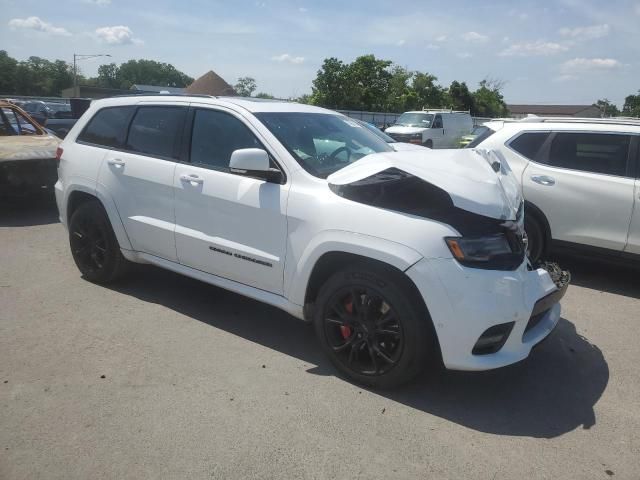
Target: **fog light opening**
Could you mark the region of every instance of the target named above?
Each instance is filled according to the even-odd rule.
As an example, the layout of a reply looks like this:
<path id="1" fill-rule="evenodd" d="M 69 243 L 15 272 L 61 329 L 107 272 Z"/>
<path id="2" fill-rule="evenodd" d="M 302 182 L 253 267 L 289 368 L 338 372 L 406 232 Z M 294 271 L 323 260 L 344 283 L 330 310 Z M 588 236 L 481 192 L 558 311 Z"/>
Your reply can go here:
<path id="1" fill-rule="evenodd" d="M 489 328 L 481 335 L 474 346 L 471 354 L 478 355 L 484 355 L 498 352 L 503 346 L 508 338 L 515 323 L 514 321 L 507 323 L 496 325 Z"/>

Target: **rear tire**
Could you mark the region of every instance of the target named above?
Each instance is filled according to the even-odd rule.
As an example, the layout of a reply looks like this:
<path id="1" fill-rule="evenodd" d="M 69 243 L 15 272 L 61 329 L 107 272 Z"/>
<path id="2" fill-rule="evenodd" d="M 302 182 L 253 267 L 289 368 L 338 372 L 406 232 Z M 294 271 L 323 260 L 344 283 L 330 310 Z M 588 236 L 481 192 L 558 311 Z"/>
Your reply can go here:
<path id="1" fill-rule="evenodd" d="M 101 204 L 97 201 L 90 201 L 79 206 L 71 216 L 69 224 L 69 239 L 72 256 L 78 268 L 86 280 L 100 284 L 105 284 L 121 278 L 127 271 L 130 264 L 123 256 L 107 215 Z"/>
<path id="2" fill-rule="evenodd" d="M 546 241 L 544 231 L 540 221 L 535 216 L 525 216 L 525 230 L 528 239 L 527 252 L 531 263 L 534 264 L 542 258 L 546 250 Z"/>
<path id="3" fill-rule="evenodd" d="M 348 267 L 332 275 L 320 289 L 315 304 L 313 321 L 317 337 L 325 353 L 340 372 L 357 383 L 380 388 L 391 388 L 407 382 L 417 376 L 427 365 L 432 354 L 437 351 L 437 343 L 429 315 L 410 281 L 400 273 L 377 265 L 364 263 Z"/>
<path id="4" fill-rule="evenodd" d="M 433 144 L 432 140 L 427 140 L 424 145 L 427 148 L 431 149 L 433 148 Z"/>

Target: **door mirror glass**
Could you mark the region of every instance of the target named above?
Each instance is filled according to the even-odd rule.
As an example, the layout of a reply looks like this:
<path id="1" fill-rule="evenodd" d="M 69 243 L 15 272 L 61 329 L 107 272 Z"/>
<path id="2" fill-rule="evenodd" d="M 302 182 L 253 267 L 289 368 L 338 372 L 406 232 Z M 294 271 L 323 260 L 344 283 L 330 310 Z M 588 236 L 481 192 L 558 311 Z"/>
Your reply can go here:
<path id="1" fill-rule="evenodd" d="M 232 170 L 242 170 L 256 172 L 261 172 L 268 171 L 270 166 L 269 163 L 269 158 L 267 152 L 264 150 L 256 148 L 246 148 L 235 150 L 232 152 L 229 165 Z"/>

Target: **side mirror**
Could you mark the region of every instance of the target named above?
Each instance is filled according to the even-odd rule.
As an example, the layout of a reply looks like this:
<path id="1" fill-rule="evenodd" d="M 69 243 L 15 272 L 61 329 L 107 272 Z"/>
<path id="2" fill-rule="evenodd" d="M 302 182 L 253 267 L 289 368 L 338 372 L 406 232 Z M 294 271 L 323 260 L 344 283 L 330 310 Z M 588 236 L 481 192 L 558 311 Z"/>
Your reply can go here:
<path id="1" fill-rule="evenodd" d="M 243 149 L 238 149 L 232 152 L 229 165 L 231 171 L 234 173 L 262 179 L 272 183 L 284 184 L 284 176 L 279 169 L 270 168 L 270 162 L 268 154 L 265 150 L 256 148 L 247 148 Z"/>

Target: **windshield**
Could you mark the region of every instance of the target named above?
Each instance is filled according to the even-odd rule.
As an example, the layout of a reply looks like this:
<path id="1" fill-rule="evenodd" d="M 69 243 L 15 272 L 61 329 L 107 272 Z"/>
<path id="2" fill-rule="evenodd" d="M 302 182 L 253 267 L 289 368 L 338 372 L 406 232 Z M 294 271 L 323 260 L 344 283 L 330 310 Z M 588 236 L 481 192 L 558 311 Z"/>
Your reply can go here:
<path id="1" fill-rule="evenodd" d="M 488 128 L 489 127 L 483 126 L 477 126 L 472 130 L 471 134 L 476 136 L 480 135 L 485 132 Z"/>
<path id="2" fill-rule="evenodd" d="M 395 151 L 387 143 L 357 122 L 347 117 L 336 115 L 317 113 L 287 112 L 265 112 L 255 114 L 308 172 L 318 177 L 324 178 L 338 170 L 372 153 Z"/>
<path id="3" fill-rule="evenodd" d="M 354 120 L 359 124 L 363 126 L 387 143 L 398 143 L 393 138 L 386 134 L 375 126 L 364 121 L 360 120 Z"/>
<path id="4" fill-rule="evenodd" d="M 51 103 L 47 104 L 47 107 L 55 113 L 60 112 L 69 112 L 71 111 L 71 107 L 67 104 L 62 104 Z"/>
<path id="5" fill-rule="evenodd" d="M 434 115 L 433 114 L 419 113 L 412 113 L 404 113 L 396 120 L 395 125 L 415 127 L 420 127 L 429 128 L 433 119 Z"/>

